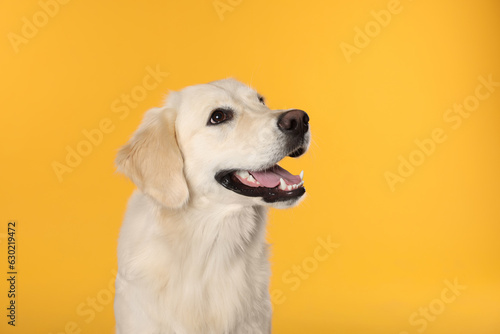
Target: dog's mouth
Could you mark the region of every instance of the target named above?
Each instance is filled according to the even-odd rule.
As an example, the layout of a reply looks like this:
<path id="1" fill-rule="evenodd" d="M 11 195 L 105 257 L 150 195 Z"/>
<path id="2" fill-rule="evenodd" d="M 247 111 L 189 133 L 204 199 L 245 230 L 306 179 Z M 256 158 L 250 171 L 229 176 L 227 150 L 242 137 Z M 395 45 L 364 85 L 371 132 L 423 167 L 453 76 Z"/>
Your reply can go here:
<path id="1" fill-rule="evenodd" d="M 303 178 L 303 172 L 295 176 L 277 164 L 262 170 L 227 170 L 218 172 L 214 178 L 224 187 L 241 195 L 252 197 L 262 197 L 264 201 L 270 203 L 297 199 L 305 193 Z"/>

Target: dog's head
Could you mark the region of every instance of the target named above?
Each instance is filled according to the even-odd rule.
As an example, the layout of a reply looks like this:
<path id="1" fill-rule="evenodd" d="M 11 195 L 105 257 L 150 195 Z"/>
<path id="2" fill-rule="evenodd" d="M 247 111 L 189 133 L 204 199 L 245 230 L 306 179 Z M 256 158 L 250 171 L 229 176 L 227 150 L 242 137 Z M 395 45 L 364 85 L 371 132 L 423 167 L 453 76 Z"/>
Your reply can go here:
<path id="1" fill-rule="evenodd" d="M 129 177 L 143 192 L 169 208 L 179 208 L 191 200 L 217 201 L 221 203 L 237 203 L 245 205 L 266 205 L 280 207 L 288 207 L 296 204 L 305 192 L 301 175 L 293 175 L 276 164 L 286 156 L 297 157 L 305 153 L 310 143 L 309 118 L 303 110 L 271 110 L 265 105 L 264 98 L 251 88 L 233 79 L 225 79 L 206 84 L 187 87 L 179 92 L 171 92 L 164 108 L 155 108 L 147 112 L 141 125 L 131 139 L 119 152 L 116 161 L 119 170 Z"/>

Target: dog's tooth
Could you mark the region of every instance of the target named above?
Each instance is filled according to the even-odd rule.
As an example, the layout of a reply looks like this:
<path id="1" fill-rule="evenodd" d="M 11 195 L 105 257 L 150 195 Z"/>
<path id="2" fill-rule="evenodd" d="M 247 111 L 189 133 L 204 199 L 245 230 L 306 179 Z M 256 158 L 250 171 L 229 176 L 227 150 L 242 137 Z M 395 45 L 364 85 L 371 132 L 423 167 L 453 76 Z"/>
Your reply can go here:
<path id="1" fill-rule="evenodd" d="M 287 186 L 284 180 L 282 179 L 284 178 L 280 178 L 280 184 L 279 188 L 282 190 L 286 190 Z"/>
<path id="2" fill-rule="evenodd" d="M 251 182 L 255 183 L 256 182 L 255 178 L 251 175 L 250 174 L 247 178 L 248 181 Z"/>
<path id="3" fill-rule="evenodd" d="M 243 178 L 245 178 L 245 179 L 249 177 L 250 173 L 249 175 L 248 171 L 238 171 L 237 174 Z"/>
<path id="4" fill-rule="evenodd" d="M 292 190 L 292 185 L 288 185 L 287 188 L 288 191 Z"/>
<path id="5" fill-rule="evenodd" d="M 297 183 L 298 187 L 299 187 L 303 185 L 304 183 L 304 181 L 301 181 L 298 185 Z"/>
<path id="6" fill-rule="evenodd" d="M 303 180 L 304 173 L 303 169 L 300 173 L 300 179 Z"/>

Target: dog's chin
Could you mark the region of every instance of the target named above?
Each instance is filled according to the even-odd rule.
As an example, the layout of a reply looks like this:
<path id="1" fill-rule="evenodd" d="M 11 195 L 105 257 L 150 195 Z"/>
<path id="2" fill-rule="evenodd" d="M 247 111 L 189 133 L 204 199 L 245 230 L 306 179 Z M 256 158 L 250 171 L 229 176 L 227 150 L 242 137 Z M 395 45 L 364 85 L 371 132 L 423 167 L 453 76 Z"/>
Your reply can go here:
<path id="1" fill-rule="evenodd" d="M 274 202 L 270 203 L 262 200 L 261 199 L 262 203 L 260 203 L 264 206 L 280 209 L 285 209 L 294 207 L 298 205 L 303 201 L 306 196 L 306 195 L 305 191 L 302 196 L 292 199 Z"/>
<path id="2" fill-rule="evenodd" d="M 221 185 L 227 189 L 243 196 L 256 198 L 260 198 L 264 203 L 277 208 L 287 208 L 296 205 L 305 194 L 304 183 L 302 179 L 303 175 L 293 175 L 275 163 L 255 170 L 251 169 L 236 168 L 221 170 L 215 174 L 215 180 Z M 306 147 L 299 147 L 287 155 L 295 158 L 305 153 Z"/>

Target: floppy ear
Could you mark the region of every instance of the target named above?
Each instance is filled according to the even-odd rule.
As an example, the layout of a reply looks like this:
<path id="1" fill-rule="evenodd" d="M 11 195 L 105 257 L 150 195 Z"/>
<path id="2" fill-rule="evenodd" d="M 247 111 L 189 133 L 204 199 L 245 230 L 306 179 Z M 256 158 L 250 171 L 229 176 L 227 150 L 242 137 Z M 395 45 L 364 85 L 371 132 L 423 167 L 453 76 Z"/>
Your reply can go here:
<path id="1" fill-rule="evenodd" d="M 150 196 L 165 206 L 171 208 L 179 208 L 187 202 L 189 195 L 188 187 L 183 172 L 183 159 L 176 140 L 175 127 L 176 110 L 171 108 L 153 108 L 147 112 L 142 123 L 127 144 L 120 149 L 115 161 L 118 171 L 124 174 L 132 180 L 142 192 Z"/>

